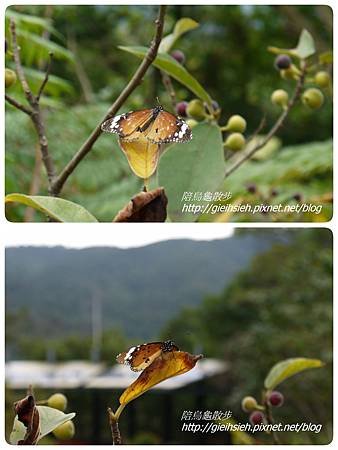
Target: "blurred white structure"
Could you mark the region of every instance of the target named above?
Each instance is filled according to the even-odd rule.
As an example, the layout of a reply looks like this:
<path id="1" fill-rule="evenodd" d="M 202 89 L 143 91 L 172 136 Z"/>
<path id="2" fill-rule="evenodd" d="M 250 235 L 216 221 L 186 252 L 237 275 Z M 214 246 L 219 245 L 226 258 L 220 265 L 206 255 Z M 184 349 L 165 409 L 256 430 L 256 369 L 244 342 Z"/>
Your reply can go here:
<path id="1" fill-rule="evenodd" d="M 131 371 L 129 367 L 122 365 L 115 365 L 110 368 L 101 363 L 94 363 L 86 361 L 73 361 L 62 363 L 53 363 L 33 361 L 12 361 L 6 363 L 5 372 L 6 386 L 12 389 L 26 389 L 30 385 L 37 388 L 56 389 L 78 388 L 82 387 L 93 389 L 123 389 L 130 385 L 139 375 L 139 373 Z M 189 384 L 196 382 L 227 372 L 228 366 L 225 362 L 214 359 L 202 359 L 196 364 L 195 368 L 184 374 L 176 377 L 171 378 L 157 385 L 154 389 L 173 390 L 181 388 Z"/>
<path id="2" fill-rule="evenodd" d="M 34 361 L 12 361 L 6 363 L 5 372 L 6 386 L 13 389 L 26 389 L 30 384 L 34 387 L 47 388 L 59 388 L 57 389 L 77 388 L 85 386 L 92 378 L 98 376 L 105 368 L 104 364 L 98 363 L 93 363 L 86 361 L 72 361 L 60 363 L 53 363 Z"/>

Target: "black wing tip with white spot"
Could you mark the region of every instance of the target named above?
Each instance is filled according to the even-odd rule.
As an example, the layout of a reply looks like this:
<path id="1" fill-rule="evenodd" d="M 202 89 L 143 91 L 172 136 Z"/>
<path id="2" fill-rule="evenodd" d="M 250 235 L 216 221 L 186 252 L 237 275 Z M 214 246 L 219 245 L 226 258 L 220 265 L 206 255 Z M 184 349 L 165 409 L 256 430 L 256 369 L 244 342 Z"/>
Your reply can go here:
<path id="1" fill-rule="evenodd" d="M 170 135 L 164 139 L 162 139 L 156 140 L 147 138 L 150 142 L 159 144 L 178 143 L 184 143 L 189 141 L 193 138 L 191 129 L 185 121 L 181 120 L 177 123 L 177 124 L 179 128 L 171 135 Z"/>
<path id="2" fill-rule="evenodd" d="M 126 118 L 127 114 L 123 114 L 116 116 L 109 119 L 105 121 L 101 124 L 101 130 L 105 132 L 120 134 L 121 135 L 120 121 Z"/>

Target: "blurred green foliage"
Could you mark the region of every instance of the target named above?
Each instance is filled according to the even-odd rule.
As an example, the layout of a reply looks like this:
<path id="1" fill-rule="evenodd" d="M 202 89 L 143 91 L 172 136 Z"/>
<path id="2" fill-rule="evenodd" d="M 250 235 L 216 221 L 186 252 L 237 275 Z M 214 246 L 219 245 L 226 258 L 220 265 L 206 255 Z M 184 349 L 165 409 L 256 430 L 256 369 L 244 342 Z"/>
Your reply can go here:
<path id="1" fill-rule="evenodd" d="M 50 149 L 59 171 L 76 152 L 130 78 L 138 62 L 133 56 L 123 53 L 117 46 L 148 46 L 152 37 L 156 6 L 83 6 L 15 6 L 8 9 L 23 18 L 19 23 L 24 60 L 32 80 L 37 80 L 32 86 L 36 90 L 46 63 L 45 56 L 53 47 L 56 54 L 53 62 L 50 88 L 44 97 L 46 122 Z M 266 113 L 270 125 L 278 113 L 270 101 L 271 92 L 277 88 L 285 88 L 290 91 L 290 82 L 282 80 L 273 66 L 274 56 L 266 51 L 268 45 L 295 47 L 301 30 L 306 27 L 312 33 L 319 53 L 332 47 L 332 13 L 328 6 L 239 6 L 173 5 L 168 8 L 165 24 L 165 34 L 170 33 L 179 18 L 189 17 L 198 22 L 200 26 L 181 38 L 174 46 L 186 54 L 186 69 L 192 74 L 220 105 L 222 109 L 221 124 L 235 112 L 247 118 L 249 134 L 255 130 L 262 115 Z M 111 221 L 115 214 L 138 190 L 141 183 L 132 176 L 115 140 L 110 136 L 102 136 L 91 153 L 78 167 L 67 183 L 63 196 L 82 205 L 101 221 Z M 8 107 L 6 118 L 6 192 L 30 193 L 35 157 L 35 137 L 27 117 Z M 287 124 L 280 133 L 284 146 L 330 139 L 332 135 L 332 104 L 328 90 L 325 103 L 320 113 L 311 111 L 302 106 L 296 107 L 291 113 Z M 151 68 L 141 85 L 124 105 L 123 110 L 138 109 L 154 106 L 157 95 L 166 109 L 170 110 L 170 100 L 163 86 L 158 70 Z M 18 222 L 24 218 L 24 207 L 8 207 L 7 218 Z M 178 100 L 191 100 L 193 94 L 173 80 Z M 41 185 L 36 193 L 46 194 L 45 176 L 41 168 Z M 331 173 L 329 169 L 321 183 L 329 189 Z M 19 83 L 13 89 L 14 96 L 19 96 Z M 289 165 L 294 164 L 295 155 L 290 153 Z M 9 51 L 6 58 L 6 65 L 12 65 Z M 45 220 L 38 212 L 33 220 Z M 297 179 L 298 190 L 302 190 L 303 184 Z M 43 43 L 36 38 L 40 35 L 45 39 Z M 327 210 L 324 220 L 331 215 Z"/>
<path id="2" fill-rule="evenodd" d="M 222 294 L 207 297 L 201 306 L 196 308 L 186 308 L 164 329 L 163 336 L 175 336 L 175 341 L 183 348 L 192 351 L 201 351 L 209 357 L 223 358 L 231 363 L 230 376 L 226 381 L 230 387 L 230 394 L 224 401 L 224 406 L 232 410 L 235 417 L 243 421 L 247 418 L 240 408 L 241 399 L 246 395 L 255 395 L 259 400 L 265 377 L 270 368 L 280 360 L 300 356 L 322 359 L 326 364 L 325 368 L 286 381 L 279 388 L 285 395 L 285 405 L 276 412 L 276 420 L 290 423 L 303 422 L 323 423 L 323 431 L 316 436 L 292 434 L 280 436 L 286 443 L 327 443 L 331 441 L 332 425 L 332 283 L 332 233 L 327 229 L 302 231 L 294 241 L 277 244 L 270 250 L 254 258 L 248 270 L 242 272 Z"/>

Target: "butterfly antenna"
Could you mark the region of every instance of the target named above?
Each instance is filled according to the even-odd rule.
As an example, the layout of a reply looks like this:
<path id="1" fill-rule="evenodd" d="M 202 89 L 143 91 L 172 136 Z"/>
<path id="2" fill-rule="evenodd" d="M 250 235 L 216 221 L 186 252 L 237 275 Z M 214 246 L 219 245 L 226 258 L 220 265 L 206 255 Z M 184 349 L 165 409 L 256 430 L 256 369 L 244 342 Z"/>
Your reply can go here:
<path id="1" fill-rule="evenodd" d="M 161 104 L 158 96 L 157 95 L 156 100 L 159 106 L 161 106 Z"/>

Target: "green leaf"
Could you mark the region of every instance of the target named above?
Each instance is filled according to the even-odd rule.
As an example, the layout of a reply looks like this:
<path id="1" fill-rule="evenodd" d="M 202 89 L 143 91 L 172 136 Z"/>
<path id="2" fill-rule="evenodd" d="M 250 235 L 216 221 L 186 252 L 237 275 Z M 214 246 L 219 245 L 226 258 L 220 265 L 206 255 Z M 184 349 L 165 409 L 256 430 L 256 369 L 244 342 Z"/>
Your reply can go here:
<path id="1" fill-rule="evenodd" d="M 162 39 L 159 49 L 159 53 L 167 53 L 173 46 L 177 39 L 185 33 L 189 31 L 198 27 L 199 23 L 190 18 L 182 18 L 176 22 L 173 33 L 166 36 Z"/>
<path id="2" fill-rule="evenodd" d="M 320 64 L 332 64 L 333 62 L 333 52 L 331 51 L 326 51 L 328 52 L 324 52 L 319 55 L 319 60 Z"/>
<path id="3" fill-rule="evenodd" d="M 193 139 L 187 143 L 181 143 L 170 146 L 160 160 L 159 167 L 159 185 L 164 186 L 168 199 L 168 210 L 171 221 L 195 221 L 199 215 L 191 212 L 182 212 L 184 202 L 181 201 L 184 192 L 212 192 L 219 187 L 224 177 L 225 166 L 221 132 L 218 126 L 207 123 L 197 125 L 193 129 Z M 194 202 L 199 205 L 203 205 L 203 202 Z"/>
<path id="4" fill-rule="evenodd" d="M 301 59 L 305 59 L 309 57 L 315 53 L 316 51 L 314 41 L 312 35 L 305 29 L 303 29 L 298 42 L 297 47 L 293 50 L 293 54 Z"/>
<path id="5" fill-rule="evenodd" d="M 54 408 L 49 407 L 45 406 L 37 406 L 40 416 L 41 438 L 50 433 L 59 426 L 75 417 L 75 413 L 70 413 L 66 414 L 61 411 Z"/>
<path id="6" fill-rule="evenodd" d="M 39 437 L 39 440 L 51 432 L 56 428 L 69 420 L 73 419 L 75 417 L 75 413 L 64 414 L 64 413 L 56 409 L 45 406 L 36 406 L 39 412 L 40 422 L 40 429 L 41 433 Z M 26 432 L 26 428 L 23 423 L 18 420 L 17 415 L 14 420 L 13 427 L 9 440 L 11 445 L 17 445 L 19 440 L 23 440 Z"/>
<path id="7" fill-rule="evenodd" d="M 38 47 L 42 49 L 47 53 L 52 52 L 55 57 L 63 58 L 72 61 L 74 60 L 74 56 L 72 52 L 65 48 L 51 41 L 29 31 L 21 29 L 17 29 L 17 35 L 22 38 L 27 39 L 27 45 L 32 43 Z"/>
<path id="8" fill-rule="evenodd" d="M 211 99 L 209 95 L 195 78 L 180 64 L 176 60 L 170 56 L 164 53 L 159 53 L 153 63 L 154 66 L 163 71 L 186 87 L 198 97 L 209 104 L 211 103 Z M 125 51 L 130 53 L 140 58 L 144 57 L 148 50 L 146 47 L 136 46 L 131 47 L 119 46 L 118 48 Z"/>
<path id="9" fill-rule="evenodd" d="M 6 14 L 6 18 L 10 18 L 14 19 L 17 25 L 20 27 L 21 23 L 33 26 L 34 28 L 38 28 L 42 30 L 45 30 L 56 36 L 63 41 L 64 37 L 51 25 L 51 21 L 49 19 L 43 18 L 37 16 L 21 13 L 7 9 Z"/>
<path id="10" fill-rule="evenodd" d="M 321 367 L 325 364 L 323 362 L 317 359 L 299 358 L 293 358 L 284 360 L 274 365 L 268 374 L 264 382 L 265 389 L 271 390 L 288 378 L 308 369 Z"/>
<path id="11" fill-rule="evenodd" d="M 28 196 L 28 195 L 13 193 L 15 194 L 10 194 L 5 197 L 5 202 L 17 202 L 31 207 L 44 213 L 48 216 L 60 222 L 97 222 L 96 218 L 81 206 L 70 201 L 55 197 L 43 196 Z"/>

